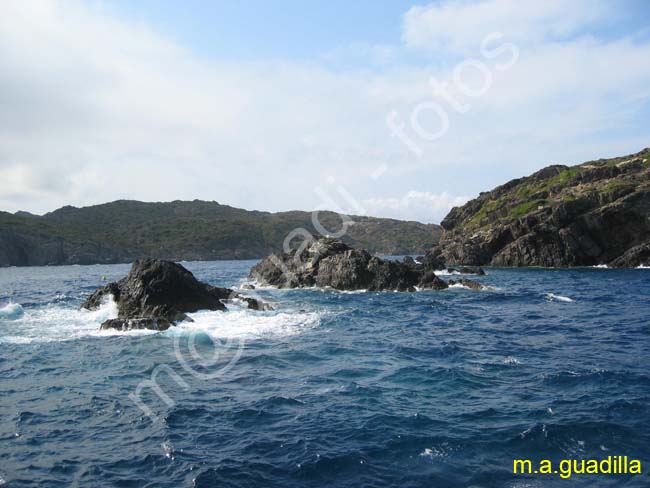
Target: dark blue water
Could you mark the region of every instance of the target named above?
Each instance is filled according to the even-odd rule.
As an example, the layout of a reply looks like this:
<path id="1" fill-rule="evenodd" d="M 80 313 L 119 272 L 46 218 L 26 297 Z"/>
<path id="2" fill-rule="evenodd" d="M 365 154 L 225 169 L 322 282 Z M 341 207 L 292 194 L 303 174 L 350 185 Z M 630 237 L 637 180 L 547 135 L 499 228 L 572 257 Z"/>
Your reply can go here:
<path id="1" fill-rule="evenodd" d="M 83 296 L 101 284 L 102 274 L 110 280 L 125 275 L 129 266 L 0 269 L 0 477 L 5 487 L 231 487 L 446 487 L 649 486 L 645 467 L 650 461 L 650 270 L 488 270 L 488 276 L 475 278 L 495 288 L 486 292 L 457 289 L 411 293 L 342 293 L 314 290 L 288 291 L 264 290 L 259 293 L 277 306 L 274 312 L 233 311 L 197 314 L 195 323 L 163 333 L 98 333 L 99 322 L 114 312 L 109 308 L 92 314 L 76 310 Z M 576 476 L 567 481 L 553 476 L 512 475 L 512 458 L 551 459 L 603 458 L 609 455 L 626 455 L 644 462 L 641 476 Z M 220 285 L 238 285 L 253 262 L 187 263 L 199 278 Z M 128 396 L 157 371 L 156 380 L 168 403 L 144 388 L 141 397 L 153 415 L 148 416 Z"/>

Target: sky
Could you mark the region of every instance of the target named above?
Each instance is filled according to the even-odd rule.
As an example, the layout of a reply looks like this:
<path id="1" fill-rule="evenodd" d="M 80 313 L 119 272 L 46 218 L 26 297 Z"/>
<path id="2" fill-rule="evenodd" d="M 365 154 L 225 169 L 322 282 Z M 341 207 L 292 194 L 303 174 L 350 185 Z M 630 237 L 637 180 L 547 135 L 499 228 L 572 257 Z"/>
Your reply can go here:
<path id="1" fill-rule="evenodd" d="M 0 22 L 0 210 L 44 213 L 64 205 L 86 206 L 121 199 L 160 201 L 203 199 L 243 208 L 270 211 L 328 209 L 350 213 L 438 223 L 451 208 L 513 178 L 524 176 L 549 164 L 570 164 L 636 152 L 650 145 L 650 2 L 639 0 L 610 1 L 588 0 L 529 2 L 506 0 L 411 2 L 398 0 L 314 1 L 231 0 L 168 2 L 158 0 L 104 1 L 3 0 Z"/>

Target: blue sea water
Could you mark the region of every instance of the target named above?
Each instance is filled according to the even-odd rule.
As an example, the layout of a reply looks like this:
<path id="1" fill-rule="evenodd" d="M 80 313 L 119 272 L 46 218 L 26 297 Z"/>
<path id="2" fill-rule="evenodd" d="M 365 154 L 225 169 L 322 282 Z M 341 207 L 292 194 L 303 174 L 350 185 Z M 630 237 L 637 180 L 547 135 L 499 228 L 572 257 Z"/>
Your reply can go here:
<path id="1" fill-rule="evenodd" d="M 0 269 L 0 486 L 17 487 L 450 487 L 649 486 L 650 450 L 650 270 L 598 270 L 489 269 L 487 276 L 474 278 L 492 287 L 482 292 L 459 288 L 411 293 L 344 293 L 322 290 L 257 290 L 260 296 L 274 304 L 275 311 L 253 312 L 232 305 L 229 312 L 194 313 L 194 321 L 162 333 L 98 332 L 100 322 L 116 313 L 111 303 L 94 313 L 77 310 L 83 297 L 108 280 L 115 280 L 128 273 L 128 265 Z M 568 481 L 556 475 L 513 475 L 512 459 L 602 459 L 609 455 L 624 455 L 643 461 L 642 475 L 575 475 Z M 254 262 L 183 263 L 200 278 L 216 285 L 239 286 Z M 149 416 L 131 398 L 150 408 Z M 149 388 L 153 378 L 162 395 Z"/>

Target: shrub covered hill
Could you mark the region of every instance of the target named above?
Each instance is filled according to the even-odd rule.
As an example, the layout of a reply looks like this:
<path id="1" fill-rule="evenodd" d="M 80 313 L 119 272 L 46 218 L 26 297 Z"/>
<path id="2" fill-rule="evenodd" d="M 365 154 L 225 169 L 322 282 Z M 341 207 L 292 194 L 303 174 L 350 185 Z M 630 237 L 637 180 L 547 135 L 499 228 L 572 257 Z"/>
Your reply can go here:
<path id="1" fill-rule="evenodd" d="M 135 201 L 120 201 L 83 208 L 65 207 L 41 216 L 20 212 L 13 214 L 0 211 L 0 266 L 109 263 L 130 262 L 142 257 L 150 257 L 179 260 L 247 259 L 260 257 L 281 250 L 285 236 L 295 228 L 302 227 L 315 234 L 311 221 L 311 213 L 297 211 L 278 213 L 249 211 L 211 202 L 194 200 L 165 203 L 147 203 Z M 349 227 L 344 239 L 348 244 L 382 254 L 407 254 L 422 253 L 438 240 L 441 228 L 436 225 L 369 217 L 353 217 L 355 224 Z M 341 222 L 336 213 L 320 212 L 319 219 L 324 227 L 335 232 L 341 228 Z"/>
<path id="2" fill-rule="evenodd" d="M 650 259 L 650 149 L 645 149 L 639 153 L 617 158 L 591 161 L 572 167 L 557 165 L 547 167 L 527 177 L 513 180 L 486 193 L 460 207 L 454 208 L 442 222 L 443 234 L 438 244 L 427 256 L 435 262 L 452 264 L 511 266 L 544 266 L 549 267 L 607 265 L 614 267 L 634 267 L 647 264 Z"/>

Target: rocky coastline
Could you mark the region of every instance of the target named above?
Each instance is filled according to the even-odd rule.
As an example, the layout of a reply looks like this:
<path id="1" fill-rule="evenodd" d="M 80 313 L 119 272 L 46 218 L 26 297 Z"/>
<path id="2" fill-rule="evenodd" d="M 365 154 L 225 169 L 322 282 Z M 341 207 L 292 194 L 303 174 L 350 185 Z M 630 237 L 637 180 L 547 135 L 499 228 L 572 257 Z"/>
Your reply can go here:
<path id="1" fill-rule="evenodd" d="M 530 266 L 551 267 L 604 266 L 618 268 L 633 268 L 650 264 L 650 148 L 624 157 L 591 161 L 576 166 L 552 165 L 524 178 L 513 180 L 479 196 L 460 207 L 452 209 L 442 222 L 443 234 L 439 242 L 425 257 L 429 262 L 449 266 L 466 265 L 515 267 Z"/>
<path id="2" fill-rule="evenodd" d="M 181 265 L 170 261 L 155 259 L 144 259 L 134 262 L 128 275 L 117 282 L 110 283 L 98 289 L 85 300 L 81 307 L 88 310 L 96 310 L 109 299 L 115 300 L 118 310 L 118 318 L 108 320 L 101 324 L 101 329 L 131 330 L 140 329 L 165 330 L 179 322 L 192 320 L 187 314 L 202 310 L 225 311 L 227 301 L 240 300 L 246 303 L 247 307 L 254 310 L 265 310 L 271 308 L 268 304 L 256 299 L 245 296 L 231 289 L 217 287 L 198 281 L 193 274 Z"/>
<path id="3" fill-rule="evenodd" d="M 372 255 L 364 250 L 354 249 L 339 240 L 328 238 L 320 238 L 287 253 L 272 254 L 253 267 L 250 272 L 249 279 L 264 285 L 269 285 L 281 288 L 296 288 L 315 287 L 349 291 L 356 290 L 379 291 L 414 291 L 423 289 L 440 290 L 448 288 L 449 284 L 434 273 L 438 269 L 425 257 L 418 258 L 406 257 L 401 261 L 383 259 Z M 465 273 L 484 274 L 483 270 L 466 268 Z M 472 287 L 478 289 L 483 287 L 480 283 L 464 280 L 473 283 Z"/>

